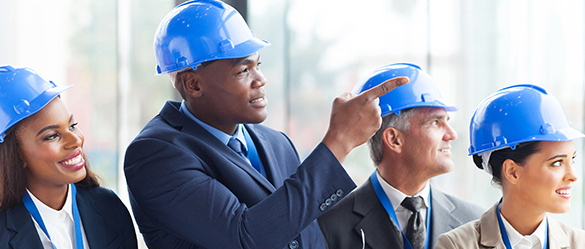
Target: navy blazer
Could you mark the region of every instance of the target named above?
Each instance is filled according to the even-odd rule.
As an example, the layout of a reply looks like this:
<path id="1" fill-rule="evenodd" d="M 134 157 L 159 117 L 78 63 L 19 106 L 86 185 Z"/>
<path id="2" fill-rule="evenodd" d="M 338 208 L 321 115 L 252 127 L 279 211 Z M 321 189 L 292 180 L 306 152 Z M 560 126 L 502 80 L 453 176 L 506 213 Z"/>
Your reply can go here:
<path id="1" fill-rule="evenodd" d="M 266 179 L 240 156 L 195 122 L 179 111 L 180 102 L 168 101 L 157 116 L 152 119 L 128 147 L 125 159 L 125 172 L 135 218 L 149 248 L 322 248 L 326 247 L 315 219 L 341 198 L 356 186 L 329 149 L 321 143 L 302 164 L 292 143 L 286 135 L 261 125 L 245 125 L 254 142 L 267 175 Z"/>
<path id="2" fill-rule="evenodd" d="M 364 231 L 365 243 L 365 248 L 404 248 L 401 234 L 397 227 L 390 219 L 388 214 L 377 197 L 369 178 L 363 185 L 350 194 L 336 206 L 322 216 L 318 220 L 329 249 L 344 249 L 363 248 L 362 233 Z M 481 216 L 483 209 L 476 205 L 457 199 L 438 190 L 431 185 L 431 235 L 429 248 L 433 248 L 440 234 L 447 232 L 470 221 L 477 219 Z"/>
<path id="3" fill-rule="evenodd" d="M 126 207 L 115 194 L 111 190 L 100 187 L 94 187 L 90 188 L 77 186 L 77 202 L 83 226 L 90 248 L 94 249 L 101 248 L 113 249 L 124 248 L 128 248 L 132 249 L 137 248 L 137 243 L 135 230 L 129 213 Z M 29 249 L 43 249 L 41 242 L 33 221 L 28 211 L 22 202 L 20 204 L 0 213 L 0 248 Z"/>

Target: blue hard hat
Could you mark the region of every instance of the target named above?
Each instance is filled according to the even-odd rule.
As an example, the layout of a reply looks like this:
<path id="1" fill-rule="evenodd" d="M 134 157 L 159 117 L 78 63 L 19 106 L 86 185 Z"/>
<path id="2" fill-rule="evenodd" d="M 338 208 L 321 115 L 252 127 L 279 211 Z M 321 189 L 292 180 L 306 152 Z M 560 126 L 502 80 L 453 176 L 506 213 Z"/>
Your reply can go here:
<path id="1" fill-rule="evenodd" d="M 42 78 L 35 72 L 31 69 L 27 68 L 14 68 L 11 66 L 0 66 L 0 143 L 3 143 L 6 131 L 20 121 L 32 115 L 40 110 L 50 102 L 62 92 L 72 87 L 71 85 L 58 87 L 51 81 L 47 81 Z"/>
<path id="2" fill-rule="evenodd" d="M 190 67 L 196 70 L 199 64 L 204 62 L 221 59 L 244 58 L 271 44 L 266 41 L 256 38 L 239 12 L 229 5 L 217 0 L 195 0 L 183 3 L 170 11 L 160 23 L 154 36 L 154 48 L 157 65 L 156 70 L 159 75 L 173 72 L 185 68 Z"/>
<path id="3" fill-rule="evenodd" d="M 438 107 L 443 108 L 447 111 L 455 111 L 459 108 L 444 102 L 439 90 L 431 77 L 418 66 L 413 64 L 405 63 L 394 63 L 378 69 L 364 80 L 356 85 L 353 91 L 356 94 L 361 93 L 393 78 L 407 76 L 411 81 L 407 84 L 397 87 L 388 93 L 378 98 L 382 116 L 391 113 L 399 115 L 401 110 L 416 107 Z"/>
<path id="4" fill-rule="evenodd" d="M 558 100 L 544 89 L 534 85 L 525 84 L 502 88 L 482 101 L 476 109 L 470 123 L 470 139 L 469 156 L 501 148 L 509 147 L 515 149 L 516 145 L 523 142 L 536 141 L 568 141 L 585 136 L 585 135 L 573 128 Z"/>

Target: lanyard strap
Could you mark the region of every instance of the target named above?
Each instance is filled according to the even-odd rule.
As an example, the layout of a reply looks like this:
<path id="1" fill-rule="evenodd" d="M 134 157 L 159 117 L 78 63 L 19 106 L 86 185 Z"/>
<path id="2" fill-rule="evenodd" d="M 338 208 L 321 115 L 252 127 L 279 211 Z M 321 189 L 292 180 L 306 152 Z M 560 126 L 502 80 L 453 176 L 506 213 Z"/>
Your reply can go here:
<path id="1" fill-rule="evenodd" d="M 254 143 L 246 128 L 244 127 L 243 126 L 243 131 L 247 146 L 248 152 L 248 158 L 250 161 L 253 167 L 266 178 L 266 174 L 265 173 L 256 148 Z"/>
<path id="2" fill-rule="evenodd" d="M 512 248 L 507 232 L 502 220 L 499 207 L 502 201 L 502 199 L 501 198 L 497 206 L 497 214 L 499 225 L 501 236 L 505 245 L 507 249 L 512 249 Z M 543 249 L 547 249 L 548 247 L 548 221 L 546 224 L 546 231 Z"/>
<path id="3" fill-rule="evenodd" d="M 413 249 L 410 243 L 405 235 L 402 231 L 395 212 L 393 207 L 388 197 L 380 184 L 376 175 L 376 171 L 374 171 L 370 177 L 374 190 L 379 200 L 386 211 L 397 226 L 401 233 L 403 238 L 404 244 L 405 249 Z M 429 247 L 430 230 L 431 210 L 431 194 L 429 190 L 429 206 L 427 209 L 427 217 L 426 222 L 427 236 L 425 241 L 426 243 L 425 248 L 428 249 Z"/>
<path id="4" fill-rule="evenodd" d="M 84 249 L 83 242 L 81 231 L 80 217 L 76 199 L 76 188 L 74 184 L 70 184 L 72 199 L 72 207 L 74 222 L 75 233 L 76 247 L 78 249 Z M 56 247 L 52 242 L 48 232 L 40 214 L 40 213 L 34 203 L 27 191 L 23 197 L 23 202 L 25 206 L 29 212 L 45 234 L 51 243 L 54 249 L 56 249 Z"/>

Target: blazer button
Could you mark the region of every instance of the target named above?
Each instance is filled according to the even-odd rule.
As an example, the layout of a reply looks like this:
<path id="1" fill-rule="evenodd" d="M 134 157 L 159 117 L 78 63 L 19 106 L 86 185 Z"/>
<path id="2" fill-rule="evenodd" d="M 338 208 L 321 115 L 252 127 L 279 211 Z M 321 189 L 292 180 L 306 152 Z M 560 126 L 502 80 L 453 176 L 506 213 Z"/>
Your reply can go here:
<path id="1" fill-rule="evenodd" d="M 299 242 L 296 240 L 294 240 L 289 243 L 289 248 L 291 249 L 295 249 L 299 248 Z"/>
<path id="2" fill-rule="evenodd" d="M 319 208 L 320 208 L 321 211 L 325 211 L 326 210 L 328 206 L 324 203 L 322 203 Z"/>
<path id="3" fill-rule="evenodd" d="M 328 206 L 332 204 L 332 202 L 331 198 L 327 198 L 325 201 L 325 204 Z"/>
<path id="4" fill-rule="evenodd" d="M 332 194 L 330 198 L 334 203 L 337 199 L 338 197 L 336 194 Z"/>
<path id="5" fill-rule="evenodd" d="M 336 191 L 336 195 L 339 197 L 342 197 L 344 193 L 345 192 L 341 189 L 339 189 Z"/>

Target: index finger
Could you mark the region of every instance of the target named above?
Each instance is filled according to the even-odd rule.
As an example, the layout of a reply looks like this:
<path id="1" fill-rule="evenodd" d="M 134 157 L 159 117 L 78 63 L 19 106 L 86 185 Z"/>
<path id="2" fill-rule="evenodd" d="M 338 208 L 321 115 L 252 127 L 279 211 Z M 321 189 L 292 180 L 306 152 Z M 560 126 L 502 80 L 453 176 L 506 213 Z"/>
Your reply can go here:
<path id="1" fill-rule="evenodd" d="M 390 79 L 361 93 L 359 96 L 362 96 L 373 99 L 378 98 L 383 95 L 391 91 L 395 88 L 402 85 L 406 84 L 409 82 L 409 78 L 405 76 L 401 76 L 403 77 L 398 77 Z"/>

